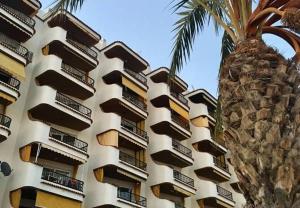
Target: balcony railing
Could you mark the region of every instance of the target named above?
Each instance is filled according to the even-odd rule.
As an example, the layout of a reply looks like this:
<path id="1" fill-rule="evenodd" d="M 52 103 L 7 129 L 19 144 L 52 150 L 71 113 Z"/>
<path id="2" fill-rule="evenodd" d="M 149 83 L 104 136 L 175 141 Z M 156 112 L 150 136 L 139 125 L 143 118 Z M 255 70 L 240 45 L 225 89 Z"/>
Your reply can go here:
<path id="1" fill-rule="evenodd" d="M 11 122 L 11 118 L 5 115 L 1 114 L 0 115 L 0 125 L 4 126 L 8 128 L 10 127 Z"/>
<path id="2" fill-rule="evenodd" d="M 148 142 L 148 138 L 149 139 L 147 135 L 147 132 L 146 132 L 130 122 L 129 120 L 122 118 L 121 121 L 121 126 L 127 130 L 139 136 L 144 139 L 147 143 Z"/>
<path id="3" fill-rule="evenodd" d="M 231 192 L 217 185 L 215 186 L 217 186 L 217 190 L 218 194 L 219 195 L 231 201 L 233 201 L 233 197 Z"/>
<path id="4" fill-rule="evenodd" d="M 119 198 L 135 204 L 145 207 L 147 206 L 147 200 L 146 198 L 135 194 L 125 190 L 124 189 L 123 191 L 121 187 L 118 187 L 118 192 L 117 197 Z"/>
<path id="5" fill-rule="evenodd" d="M 56 96 L 56 100 L 61 103 L 65 105 L 66 105 L 74 110 L 79 112 L 88 117 L 91 117 L 91 110 L 88 108 L 75 101 L 68 97 L 67 97 L 64 95 L 60 93 L 57 93 Z"/>
<path id="6" fill-rule="evenodd" d="M 172 145 L 174 149 L 183 154 L 191 158 L 192 158 L 192 153 L 191 149 L 190 149 L 185 146 L 181 144 L 177 141 L 173 139 L 172 141 Z"/>
<path id="7" fill-rule="evenodd" d="M 139 73 L 137 73 L 129 69 L 125 69 L 127 68 L 123 69 L 129 74 L 139 81 L 146 86 L 147 86 L 147 79 L 143 74 Z"/>
<path id="8" fill-rule="evenodd" d="M 30 17 L 8 6 L 1 3 L 0 4 L 0 8 L 1 8 L 22 22 L 28 26 L 32 28 L 34 28 L 35 24 L 35 20 Z"/>
<path id="9" fill-rule="evenodd" d="M 208 109 L 208 113 L 214 120 L 215 118 L 215 110 Z"/>
<path id="10" fill-rule="evenodd" d="M 138 96 L 134 95 L 133 94 L 123 90 L 122 94 L 124 98 L 125 99 L 137 107 L 144 111 L 148 110 L 147 109 L 147 106 L 143 101 L 139 100 Z"/>
<path id="11" fill-rule="evenodd" d="M 132 156 L 128 154 L 121 151 L 120 151 L 119 155 L 119 159 L 122 161 L 134 166 L 143 170 L 146 171 L 147 164 L 144 162 L 140 160 L 139 160 Z"/>
<path id="12" fill-rule="evenodd" d="M 183 174 L 176 170 L 173 170 L 173 175 L 174 179 L 178 180 L 179 181 L 182 183 L 187 185 L 191 187 L 194 187 L 194 180 L 191 178 Z"/>
<path id="13" fill-rule="evenodd" d="M 70 75 L 76 79 L 87 85 L 91 87 L 94 87 L 94 80 L 81 71 L 72 67 L 68 65 L 63 63 L 62 66 L 62 71 L 63 71 Z"/>
<path id="14" fill-rule="evenodd" d="M 97 53 L 92 49 L 82 44 L 70 39 L 67 39 L 66 41 L 81 51 L 89 56 L 94 59 L 97 59 Z"/>
<path id="15" fill-rule="evenodd" d="M 83 192 L 83 188 L 84 182 L 67 176 L 62 174 L 60 174 L 51 169 L 47 168 L 43 168 L 41 179 L 57 184 L 68 188 L 73 189 L 78 191 Z"/>
<path id="16" fill-rule="evenodd" d="M 18 90 L 19 90 L 20 86 L 20 81 L 12 77 L 4 76 L 6 77 L 0 75 L 0 82 L 2 82 Z"/>
<path id="17" fill-rule="evenodd" d="M 33 53 L 29 51 L 28 50 L 28 49 L 24 47 L 18 42 L 10 38 L 2 33 L 0 33 L 0 44 L 9 49 L 13 51 L 18 54 L 24 58 L 29 62 L 31 62 L 33 55 Z"/>
<path id="18" fill-rule="evenodd" d="M 178 124 L 178 125 L 182 127 L 188 131 L 190 130 L 189 124 L 190 123 L 179 116 L 175 115 L 177 114 L 171 113 L 171 117 L 172 121 L 173 121 Z"/>
<path id="19" fill-rule="evenodd" d="M 174 92 L 171 91 L 171 93 L 170 91 L 171 95 L 181 102 L 183 104 L 186 106 L 188 106 L 188 101 L 182 94 Z"/>
<path id="20" fill-rule="evenodd" d="M 56 140 L 71 146 L 77 149 L 82 151 L 87 152 L 87 150 L 88 144 L 85 142 L 78 139 L 77 138 L 60 131 L 56 129 L 52 128 L 51 128 L 49 133 L 49 137 L 50 137 Z"/>
<path id="21" fill-rule="evenodd" d="M 229 169 L 226 163 L 225 165 L 225 162 L 222 162 L 219 158 L 215 157 L 213 157 L 213 161 L 216 167 L 217 167 L 229 173 Z"/>

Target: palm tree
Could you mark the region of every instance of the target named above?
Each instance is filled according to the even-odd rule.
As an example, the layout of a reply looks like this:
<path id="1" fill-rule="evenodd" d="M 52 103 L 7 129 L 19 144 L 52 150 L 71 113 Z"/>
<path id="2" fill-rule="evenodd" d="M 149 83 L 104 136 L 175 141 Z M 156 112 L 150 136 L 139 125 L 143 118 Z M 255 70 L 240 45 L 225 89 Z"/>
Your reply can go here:
<path id="1" fill-rule="evenodd" d="M 300 77 L 300 0 L 260 0 L 254 10 L 255 2 L 250 0 L 178 0 L 174 7 L 180 18 L 175 24 L 176 33 L 170 72 L 174 74 L 182 68 L 184 62 L 189 58 L 196 35 L 204 30 L 206 23 L 214 22 L 216 32 L 221 27 L 224 31 L 222 42 L 222 61 L 219 73 L 219 85 L 220 103 L 222 114 L 221 118 L 226 132 L 232 136 L 224 138 L 232 156 L 231 160 L 239 179 L 246 198 L 248 207 L 281 207 L 292 208 L 300 207 L 300 93 L 299 89 Z M 267 33 L 272 34 L 281 38 L 286 41 L 292 46 L 296 53 L 292 60 L 287 60 L 274 49 L 266 45 L 262 39 L 262 35 Z"/>
<path id="2" fill-rule="evenodd" d="M 300 208 L 300 93 L 299 89 L 300 77 L 299 73 L 300 67 L 300 0 L 259 0 L 255 9 L 251 9 L 256 5 L 250 0 L 173 0 L 177 2 L 174 7 L 180 18 L 175 24 L 176 33 L 171 66 L 171 74 L 174 74 L 181 69 L 185 61 L 189 58 L 196 35 L 204 30 L 206 23 L 213 22 L 217 32 L 221 27 L 224 31 L 222 42 L 222 60 L 219 75 L 219 81 L 220 105 L 222 113 L 222 119 L 226 132 L 232 136 L 225 139 L 232 156 L 231 160 L 239 179 L 246 198 L 248 207 L 289 208 Z M 290 43 L 296 53 L 292 60 L 287 60 L 274 49 L 265 44 L 261 36 L 267 33 L 275 35 Z M 82 6 L 85 0 L 55 0 L 55 8 L 73 11 Z"/>

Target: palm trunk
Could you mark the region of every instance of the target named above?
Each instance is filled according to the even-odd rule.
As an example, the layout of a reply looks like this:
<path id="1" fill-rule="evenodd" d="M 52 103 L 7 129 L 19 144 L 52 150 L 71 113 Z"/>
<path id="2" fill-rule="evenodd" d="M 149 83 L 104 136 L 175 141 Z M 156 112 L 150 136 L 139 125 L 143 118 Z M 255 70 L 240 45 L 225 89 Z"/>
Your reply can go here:
<path id="1" fill-rule="evenodd" d="M 300 91 L 298 88 L 300 81 L 300 76 L 296 65 L 288 61 L 276 51 L 268 46 L 261 40 L 255 39 L 251 39 L 243 42 L 238 45 L 236 49 L 227 59 L 223 67 L 220 79 L 220 90 L 224 124 L 225 128 L 233 137 L 225 139 L 232 156 L 231 160 L 238 176 L 247 201 L 247 207 L 266 208 L 293 208 L 300 207 L 300 110 Z"/>

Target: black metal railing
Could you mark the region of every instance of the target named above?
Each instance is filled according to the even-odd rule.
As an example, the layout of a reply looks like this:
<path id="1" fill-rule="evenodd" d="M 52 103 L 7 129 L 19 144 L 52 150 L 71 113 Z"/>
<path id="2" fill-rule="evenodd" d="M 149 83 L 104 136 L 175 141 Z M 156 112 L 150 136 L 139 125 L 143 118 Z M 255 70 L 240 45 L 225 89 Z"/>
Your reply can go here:
<path id="1" fill-rule="evenodd" d="M 135 134 L 136 134 L 142 138 L 146 141 L 148 142 L 148 137 L 147 132 L 139 128 L 135 125 L 130 122 L 129 120 L 122 118 L 121 121 L 121 126 L 127 130 Z"/>
<path id="2" fill-rule="evenodd" d="M 117 197 L 119 198 L 135 204 L 145 207 L 147 206 L 147 200 L 146 198 L 135 194 L 125 190 L 124 188 L 124 190 L 120 187 L 118 187 L 118 192 Z"/>
<path id="3" fill-rule="evenodd" d="M 10 7 L 1 3 L 0 4 L 0 8 L 1 8 L 25 24 L 32 28 L 34 28 L 35 24 L 35 20 L 30 17 L 21 12 Z"/>
<path id="4" fill-rule="evenodd" d="M 226 163 L 222 161 L 218 158 L 217 157 L 213 157 L 213 161 L 216 167 L 217 167 L 229 173 L 229 169 Z"/>
<path id="5" fill-rule="evenodd" d="M 91 109 L 88 108 L 75 101 L 68 97 L 60 93 L 57 93 L 56 96 L 56 100 L 61 103 L 66 105 L 71 108 L 85 115 L 86 116 L 91 117 Z"/>
<path id="6" fill-rule="evenodd" d="M 94 59 L 97 59 L 97 52 L 87 46 L 82 44 L 70 39 L 67 39 L 68 44 L 69 43 L 81 51 Z"/>
<path id="7" fill-rule="evenodd" d="M 217 191 L 218 195 L 219 195 L 231 201 L 233 201 L 233 197 L 231 192 L 217 185 L 216 185 L 217 187 Z"/>
<path id="8" fill-rule="evenodd" d="M 144 111 L 148 110 L 147 109 L 147 105 L 141 100 L 140 100 L 138 96 L 134 95 L 133 94 L 123 90 L 122 95 L 124 98 L 125 99 L 137 107 L 143 110 Z"/>
<path id="9" fill-rule="evenodd" d="M 178 180 L 179 181 L 182 183 L 187 185 L 191 187 L 194 187 L 194 180 L 191 178 L 183 174 L 176 170 L 173 170 L 173 175 L 174 179 Z"/>
<path id="10" fill-rule="evenodd" d="M 179 152 L 191 158 L 192 158 L 192 153 L 191 149 L 190 149 L 183 145 L 181 143 L 174 139 L 172 139 L 172 147 Z"/>
<path id="11" fill-rule="evenodd" d="M 190 129 L 189 122 L 177 115 L 172 112 L 171 115 L 171 119 L 180 126 L 189 131 Z"/>
<path id="12" fill-rule="evenodd" d="M 13 51 L 23 57 L 29 62 L 31 62 L 33 54 L 32 52 L 28 51 L 28 49 L 23 46 L 18 42 L 10 38 L 2 33 L 0 33 L 0 44 Z"/>
<path id="13" fill-rule="evenodd" d="M 170 91 L 171 95 L 177 99 L 183 104 L 187 106 L 188 106 L 188 101 L 181 93 L 177 93 L 172 91 L 171 92 Z"/>
<path id="14" fill-rule="evenodd" d="M 127 68 L 123 69 L 129 74 L 139 81 L 143 84 L 147 86 L 147 79 L 143 74 L 139 73 L 137 73 L 129 69 L 125 69 Z"/>
<path id="15" fill-rule="evenodd" d="M 5 115 L 1 114 L 0 115 L 0 123 L 1 125 L 6 127 L 9 128 L 11 123 L 11 118 Z"/>
<path id="16" fill-rule="evenodd" d="M 56 140 L 71 146 L 77 149 L 81 150 L 85 152 L 87 152 L 88 144 L 85 142 L 76 138 L 76 137 L 69 135 L 56 129 L 52 128 L 50 128 L 49 137 L 50 137 Z"/>
<path id="17" fill-rule="evenodd" d="M 146 170 L 147 164 L 144 162 L 140 160 L 139 160 L 133 156 L 130 155 L 121 151 L 120 151 L 119 155 L 119 159 L 122 161 L 134 166 L 143 170 Z"/>
<path id="18" fill-rule="evenodd" d="M 0 82 L 2 82 L 18 90 L 19 90 L 20 86 L 20 81 L 18 79 L 11 77 L 1 76 L 1 72 L 0 75 Z"/>
<path id="19" fill-rule="evenodd" d="M 175 203 L 175 208 L 184 208 L 184 205 L 183 205 L 179 203 Z"/>
<path id="20" fill-rule="evenodd" d="M 93 87 L 94 85 L 94 80 L 90 77 L 88 76 L 83 72 L 70 66 L 66 64 L 62 63 L 62 71 L 66 72 L 67 73 L 78 80 L 87 85 Z"/>
<path id="21" fill-rule="evenodd" d="M 84 182 L 67 176 L 62 174 L 60 174 L 51 169 L 47 168 L 43 168 L 43 170 L 41 178 L 42 179 L 56 184 L 79 191 L 83 192 L 83 188 Z"/>

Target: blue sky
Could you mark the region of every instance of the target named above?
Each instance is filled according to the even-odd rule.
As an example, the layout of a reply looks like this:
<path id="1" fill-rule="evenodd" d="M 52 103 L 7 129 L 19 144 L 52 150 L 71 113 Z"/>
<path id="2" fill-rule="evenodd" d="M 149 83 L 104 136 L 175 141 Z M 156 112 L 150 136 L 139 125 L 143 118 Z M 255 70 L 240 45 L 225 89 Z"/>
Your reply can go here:
<path id="1" fill-rule="evenodd" d="M 169 5 L 172 0 L 87 0 L 82 9 L 74 14 L 90 26 L 96 31 L 109 43 L 118 40 L 125 42 L 130 47 L 146 59 L 150 63 L 152 70 L 162 66 L 169 66 L 171 58 L 171 51 L 174 33 L 172 33 L 173 25 L 177 18 L 176 14 L 172 14 L 171 6 Z M 179 74 L 189 85 L 189 89 L 205 88 L 215 96 L 217 93 L 217 79 L 220 57 L 220 41 L 221 37 L 216 37 L 212 28 L 207 28 L 196 40 L 193 53 L 189 62 L 184 66 L 183 71 Z M 278 46 L 279 51 L 289 58 L 293 53 L 291 49 L 288 45 L 277 38 L 266 36 L 266 40 L 269 44 Z M 53 0 L 41 0 L 44 8 L 50 5 Z"/>

